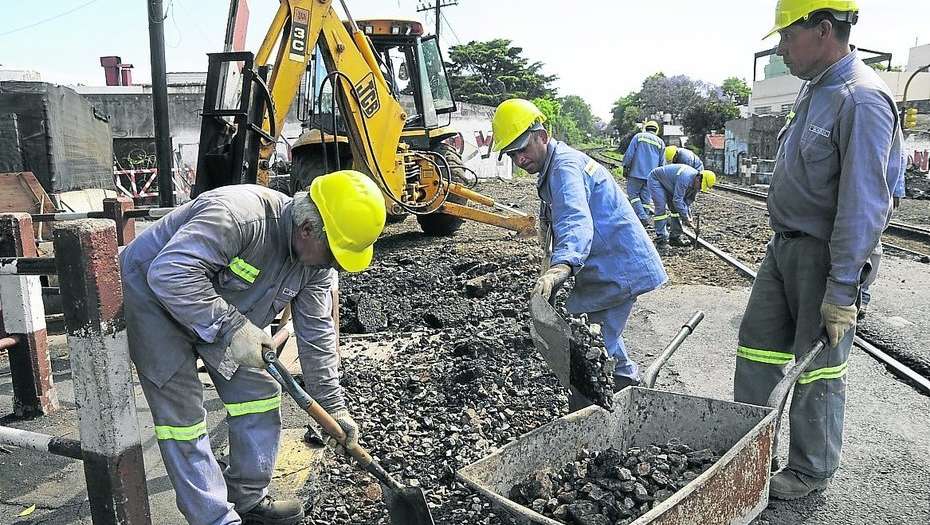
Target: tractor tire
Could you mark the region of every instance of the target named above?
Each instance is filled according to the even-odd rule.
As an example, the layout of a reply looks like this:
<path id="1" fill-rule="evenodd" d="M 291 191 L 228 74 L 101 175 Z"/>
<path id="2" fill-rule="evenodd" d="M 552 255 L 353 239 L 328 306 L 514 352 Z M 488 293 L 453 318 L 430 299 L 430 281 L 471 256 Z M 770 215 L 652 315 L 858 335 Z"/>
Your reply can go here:
<path id="1" fill-rule="evenodd" d="M 417 220 L 423 233 L 432 236 L 451 236 L 460 228 L 464 221 L 461 218 L 439 212 L 426 215 L 417 215 Z M 442 156 L 448 162 L 453 182 L 465 182 L 465 175 L 464 164 L 458 152 L 450 145 L 440 142 L 432 151 Z M 447 197 L 447 202 L 463 205 L 467 203 L 467 199 L 450 193 Z"/>

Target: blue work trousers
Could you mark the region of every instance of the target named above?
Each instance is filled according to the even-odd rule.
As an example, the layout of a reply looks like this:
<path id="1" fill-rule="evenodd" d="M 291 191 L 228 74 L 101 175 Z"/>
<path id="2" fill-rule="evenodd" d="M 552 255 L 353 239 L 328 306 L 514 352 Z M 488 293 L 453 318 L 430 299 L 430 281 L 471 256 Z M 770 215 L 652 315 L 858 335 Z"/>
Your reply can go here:
<path id="1" fill-rule="evenodd" d="M 631 298 L 619 305 L 599 311 L 587 313 L 589 321 L 599 324 L 601 328 L 601 332 L 605 342 L 607 353 L 616 360 L 614 375 L 627 377 L 635 379 L 639 378 L 639 367 L 628 355 L 622 336 L 624 330 L 636 300 L 635 298 Z"/>
<path id="2" fill-rule="evenodd" d="M 645 224 L 648 222 L 650 213 L 654 213 L 653 201 L 646 180 L 631 177 L 627 179 L 627 193 L 634 210 L 639 220 Z"/>
<path id="3" fill-rule="evenodd" d="M 657 184 L 650 184 L 654 200 L 655 208 L 654 225 L 657 239 L 662 240 L 668 240 L 669 237 L 668 228 L 669 221 L 671 224 L 671 237 L 680 237 L 683 232 L 679 214 L 675 209 L 671 201 L 671 195 L 662 188 L 656 190 Z"/>

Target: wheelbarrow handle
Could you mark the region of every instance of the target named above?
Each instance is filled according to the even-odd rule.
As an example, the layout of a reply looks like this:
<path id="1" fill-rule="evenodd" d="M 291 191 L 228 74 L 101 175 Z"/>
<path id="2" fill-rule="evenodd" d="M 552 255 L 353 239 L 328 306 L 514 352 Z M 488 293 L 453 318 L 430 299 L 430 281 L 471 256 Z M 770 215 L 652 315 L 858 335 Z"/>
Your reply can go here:
<path id="1" fill-rule="evenodd" d="M 642 385 L 647 388 L 653 388 L 657 379 L 659 371 L 670 358 L 683 342 L 696 328 L 701 323 L 705 316 L 704 312 L 699 310 L 695 312 L 689 320 L 681 328 L 673 340 L 665 348 L 658 357 L 647 369 L 643 377 Z"/>
<path id="2" fill-rule="evenodd" d="M 324 431 L 346 449 L 347 453 L 352 457 L 367 471 L 382 483 L 395 490 L 402 490 L 403 486 L 376 461 L 372 457 L 369 452 L 358 444 L 351 446 L 346 445 L 347 435 L 337 421 L 310 396 L 296 381 L 286 368 L 278 361 L 276 349 L 284 344 L 290 335 L 289 330 L 283 329 L 278 331 L 272 339 L 273 349 L 266 351 L 263 357 L 266 363 L 266 369 L 269 373 L 307 414 L 322 427 Z"/>

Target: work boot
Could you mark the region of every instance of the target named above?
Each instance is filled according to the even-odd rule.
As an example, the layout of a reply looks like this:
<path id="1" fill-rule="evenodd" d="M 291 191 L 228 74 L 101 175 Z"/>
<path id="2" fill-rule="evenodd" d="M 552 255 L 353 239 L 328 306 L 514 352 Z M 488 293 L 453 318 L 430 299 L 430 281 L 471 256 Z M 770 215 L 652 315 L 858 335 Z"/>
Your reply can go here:
<path id="1" fill-rule="evenodd" d="M 803 498 L 815 492 L 821 491 L 827 488 L 833 478 L 815 478 L 796 471 L 789 468 L 784 468 L 774 475 L 771 479 L 769 492 L 771 497 L 780 500 L 795 500 Z"/>
<path id="2" fill-rule="evenodd" d="M 862 304 L 859 308 L 857 315 L 857 322 L 861 322 L 866 316 L 867 315 L 868 305 L 866 304 Z"/>
<path id="3" fill-rule="evenodd" d="M 675 236 L 670 238 L 669 243 L 671 246 L 680 247 L 687 247 L 691 245 L 691 241 L 687 238 L 683 238 L 680 236 Z"/>
<path id="4" fill-rule="evenodd" d="M 655 241 L 655 246 L 657 250 L 660 255 L 667 255 L 669 247 L 668 239 L 664 238 L 657 238 Z"/>
<path id="5" fill-rule="evenodd" d="M 639 379 L 632 378 L 627 376 L 623 376 L 615 375 L 613 378 L 613 392 L 616 393 L 620 391 L 629 386 L 639 386 L 641 382 Z"/>
<path id="6" fill-rule="evenodd" d="M 257 505 L 247 512 L 240 514 L 244 525 L 295 525 L 302 521 L 304 515 L 301 503 L 297 500 L 286 500 L 276 501 L 270 496 L 265 496 Z"/>

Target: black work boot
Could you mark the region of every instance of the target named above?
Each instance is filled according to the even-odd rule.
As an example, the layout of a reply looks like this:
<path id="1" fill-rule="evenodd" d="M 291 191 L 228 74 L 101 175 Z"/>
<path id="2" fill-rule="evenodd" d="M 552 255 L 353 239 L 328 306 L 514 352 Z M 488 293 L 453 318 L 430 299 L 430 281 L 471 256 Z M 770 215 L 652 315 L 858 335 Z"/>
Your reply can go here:
<path id="1" fill-rule="evenodd" d="M 639 386 L 642 382 L 638 379 L 631 378 L 627 376 L 614 375 L 613 389 L 614 393 L 618 392 L 629 386 Z"/>
<path id="2" fill-rule="evenodd" d="M 668 252 L 669 244 L 667 238 L 657 238 L 655 241 L 655 246 L 657 250 L 660 255 L 666 255 Z"/>
<path id="3" fill-rule="evenodd" d="M 680 236 L 675 236 L 670 238 L 669 243 L 671 246 L 682 247 L 686 247 L 691 245 L 691 241 L 687 238 L 683 238 Z"/>
<path id="4" fill-rule="evenodd" d="M 302 521 L 304 516 L 302 505 L 298 500 L 286 500 L 276 501 L 270 496 L 265 496 L 257 505 L 250 510 L 240 514 L 244 525 L 295 525 Z"/>

